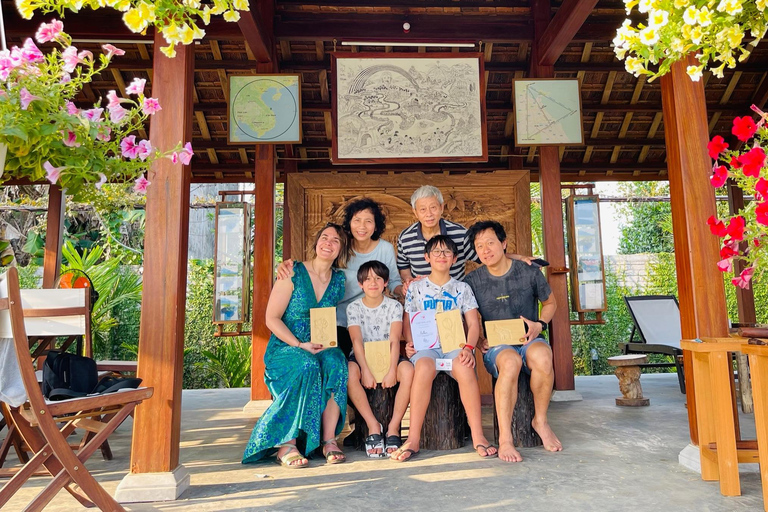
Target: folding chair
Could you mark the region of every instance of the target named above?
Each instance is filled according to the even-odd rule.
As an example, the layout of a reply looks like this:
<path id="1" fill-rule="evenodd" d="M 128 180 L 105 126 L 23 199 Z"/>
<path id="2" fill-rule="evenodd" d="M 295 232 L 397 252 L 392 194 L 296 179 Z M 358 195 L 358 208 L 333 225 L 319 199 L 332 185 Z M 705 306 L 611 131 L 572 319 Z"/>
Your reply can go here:
<path id="1" fill-rule="evenodd" d="M 84 506 L 98 506 L 101 510 L 125 511 L 94 479 L 84 464 L 96 450 L 128 416 L 140 402 L 153 396 L 153 388 L 143 388 L 121 391 L 113 394 L 92 396 L 56 402 L 48 402 L 43 397 L 29 355 L 29 340 L 24 321 L 45 320 L 52 326 L 65 321 L 77 309 L 66 306 L 27 308 L 29 304 L 20 294 L 17 271 L 12 267 L 5 276 L 0 277 L 0 291 L 7 287 L 8 298 L 0 298 L 0 338 L 4 337 L 3 319 L 9 315 L 16 360 L 3 359 L 0 364 L 18 364 L 28 402 L 20 407 L 10 407 L 11 418 L 26 444 L 34 454 L 21 470 L 0 489 L 0 509 L 4 506 L 36 470 L 44 466 L 54 479 L 24 510 L 41 511 L 63 487 Z M 94 434 L 75 454 L 66 439 L 76 428 L 82 428 Z M 53 298 L 64 290 L 41 290 Z"/>
<path id="2" fill-rule="evenodd" d="M 682 351 L 680 343 L 682 338 L 679 306 L 676 298 L 671 295 L 654 295 L 652 296 L 625 296 L 624 299 L 634 323 L 629 342 L 618 344 L 624 354 L 640 353 L 653 354 L 660 354 L 672 356 L 674 363 L 650 363 L 639 366 L 643 367 L 676 367 L 681 392 L 685 394 L 685 386 L 684 373 L 682 365 Z M 640 336 L 639 340 L 634 339 L 636 333 Z"/>

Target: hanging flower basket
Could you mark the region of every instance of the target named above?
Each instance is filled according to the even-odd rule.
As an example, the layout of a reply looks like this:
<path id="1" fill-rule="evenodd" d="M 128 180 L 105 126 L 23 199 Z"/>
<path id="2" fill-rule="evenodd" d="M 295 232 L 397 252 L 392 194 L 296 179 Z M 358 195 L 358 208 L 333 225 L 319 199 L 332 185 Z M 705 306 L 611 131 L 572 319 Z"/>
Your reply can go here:
<path id="1" fill-rule="evenodd" d="M 713 216 L 708 221 L 711 232 L 723 240 L 720 252 L 721 260 L 717 267 L 724 272 L 733 271 L 733 260 L 742 260 L 747 267 L 737 276 L 732 279 L 733 285 L 747 289 L 754 275 L 761 273 L 768 267 L 768 156 L 768 115 L 753 105 L 752 109 L 761 116 L 757 123 L 749 116 L 734 119 L 732 132 L 743 145 L 740 149 L 730 148 L 728 143 L 719 135 L 714 137 L 708 145 L 709 154 L 715 161 L 710 180 L 713 187 L 718 188 L 723 186 L 730 177 L 742 190 L 745 196 L 750 196 L 754 198 L 736 215 L 722 221 Z"/>
<path id="2" fill-rule="evenodd" d="M 138 140 L 136 135 L 150 115 L 162 109 L 158 100 L 144 94 L 145 79 L 135 79 L 125 90 L 132 98 L 121 98 L 112 90 L 107 95 L 108 104 L 104 107 L 98 102 L 88 109 L 80 109 L 72 102 L 83 87 L 107 67 L 114 56 L 123 55 L 123 51 L 110 44 L 103 45 L 104 53 L 95 57 L 89 50 L 78 51 L 58 20 L 42 25 L 35 35 L 38 43 L 55 42 L 59 46 L 46 55 L 41 52 L 32 39 L 27 39 L 22 46 L 0 52 L 0 143 L 7 146 L 5 171 L 0 180 L 0 184 L 10 179 L 26 179 L 32 182 L 47 180 L 60 186 L 76 199 L 100 188 L 106 182 L 134 182 L 136 191 L 145 192 L 148 182 L 143 175 L 155 159 L 167 156 L 188 165 L 192 153 L 191 144 L 165 152 L 153 147 L 149 140 Z"/>

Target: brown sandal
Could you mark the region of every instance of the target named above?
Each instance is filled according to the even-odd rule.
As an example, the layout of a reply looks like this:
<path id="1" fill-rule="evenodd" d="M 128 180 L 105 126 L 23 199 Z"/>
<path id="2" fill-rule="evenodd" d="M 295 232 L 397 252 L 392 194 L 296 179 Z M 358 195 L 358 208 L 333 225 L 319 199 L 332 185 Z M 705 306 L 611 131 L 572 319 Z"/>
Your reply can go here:
<path id="1" fill-rule="evenodd" d="M 305 458 L 299 451 L 295 444 L 288 443 L 278 445 L 278 450 L 283 447 L 287 446 L 292 447 L 281 457 L 276 455 L 276 463 L 284 467 L 292 469 L 299 469 L 308 467 L 308 462 L 301 464 L 292 464 L 295 462 Z"/>
<path id="2" fill-rule="evenodd" d="M 346 462 L 346 456 L 343 452 L 338 449 L 339 448 L 335 438 L 330 440 L 320 442 L 322 447 L 323 445 L 323 450 L 327 465 L 328 464 L 337 464 Z M 326 451 L 325 447 L 330 445 L 335 446 L 338 450 L 330 450 Z M 331 457 L 337 457 L 332 459 Z M 340 456 L 342 458 L 337 458 Z"/>

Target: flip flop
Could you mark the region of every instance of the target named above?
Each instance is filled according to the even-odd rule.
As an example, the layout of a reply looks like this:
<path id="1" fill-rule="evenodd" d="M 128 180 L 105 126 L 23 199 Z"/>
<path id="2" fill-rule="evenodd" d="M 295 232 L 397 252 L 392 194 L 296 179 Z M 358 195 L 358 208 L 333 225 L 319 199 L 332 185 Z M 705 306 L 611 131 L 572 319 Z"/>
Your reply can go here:
<path id="1" fill-rule="evenodd" d="M 479 444 L 474 447 L 476 451 L 476 453 L 478 448 L 482 448 L 486 451 L 486 455 L 480 455 L 478 451 L 478 456 L 481 458 L 493 458 L 498 456 L 498 448 L 491 444 L 487 445 L 486 445 Z M 490 448 L 494 448 L 496 449 L 496 453 L 492 454 L 488 454 L 488 452 Z"/>
<path id="2" fill-rule="evenodd" d="M 392 455 L 397 454 L 397 458 L 401 455 L 406 453 L 410 454 L 408 458 L 404 459 L 394 458 L 390 455 L 390 459 L 394 462 L 401 463 L 410 461 L 417 457 L 420 453 L 420 451 L 415 451 L 409 448 L 403 450 L 402 448 L 398 448 L 395 452 L 392 452 Z"/>

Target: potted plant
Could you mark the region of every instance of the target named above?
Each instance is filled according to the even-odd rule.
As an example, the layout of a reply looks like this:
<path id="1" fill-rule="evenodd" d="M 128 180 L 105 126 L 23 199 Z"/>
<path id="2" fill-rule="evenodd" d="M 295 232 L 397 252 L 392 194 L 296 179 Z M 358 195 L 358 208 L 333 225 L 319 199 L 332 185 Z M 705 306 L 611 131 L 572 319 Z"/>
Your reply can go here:
<path id="1" fill-rule="evenodd" d="M 76 48 L 58 20 L 42 24 L 35 37 L 39 43 L 54 42 L 58 47 L 43 55 L 32 39 L 27 39 L 22 46 L 0 52 L 0 143 L 7 146 L 5 169 L 0 181 L 24 178 L 36 183 L 45 179 L 60 186 L 75 199 L 86 196 L 107 182 L 134 182 L 135 191 L 144 192 L 149 183 L 143 175 L 152 161 L 166 156 L 187 165 L 193 154 L 190 143 L 164 153 L 153 147 L 149 140 L 140 140 L 135 136 L 148 117 L 161 109 L 158 99 L 144 95 L 145 79 L 135 79 L 125 90 L 132 98 L 121 98 L 112 90 L 107 96 L 108 103 L 103 107 L 98 102 L 88 109 L 80 109 L 72 102 L 83 87 L 108 66 L 112 58 L 125 52 L 108 43 L 102 46 L 104 53 L 96 57 L 89 51 Z"/>
<path id="2" fill-rule="evenodd" d="M 240 17 L 239 10 L 249 10 L 249 0 L 213 0 L 212 5 L 204 4 L 198 0 L 157 0 L 153 1 L 137 0 L 16 0 L 17 9 L 24 18 L 30 19 L 36 11 L 44 13 L 55 12 L 63 17 L 65 9 L 76 13 L 86 6 L 92 9 L 110 7 L 123 13 L 123 21 L 130 30 L 136 33 L 144 33 L 149 27 L 154 26 L 161 32 L 168 45 L 160 49 L 169 57 L 175 56 L 175 44 L 189 44 L 204 37 L 205 32 L 199 25 L 200 20 L 205 25 L 209 24 L 212 15 L 223 15 L 224 21 L 237 22 Z"/>
<path id="3" fill-rule="evenodd" d="M 711 0 L 707 2 L 687 0 L 624 0 L 627 16 L 631 14 L 636 6 L 639 13 L 648 15 L 646 21 L 634 24 L 629 18 L 624 21 L 613 41 L 615 53 L 620 60 L 624 60 L 626 70 L 636 76 L 647 75 L 650 81 L 668 72 L 673 64 L 689 54 L 694 54 L 700 64 L 688 66 L 687 71 L 692 80 L 698 81 L 707 66 L 716 77 L 723 78 L 724 67 L 734 68 L 738 62 L 746 59 L 768 29 L 768 0 Z"/>
<path id="4" fill-rule="evenodd" d="M 755 273 L 762 273 L 768 266 L 768 159 L 766 155 L 768 144 L 768 115 L 753 105 L 752 109 L 760 115 L 760 119 L 756 123 L 751 116 L 738 117 L 734 119 L 732 133 L 743 145 L 737 148 L 730 148 L 728 143 L 719 135 L 714 137 L 708 145 L 709 154 L 714 160 L 711 183 L 716 188 L 722 187 L 730 177 L 742 190 L 745 195 L 755 198 L 735 215 L 723 220 L 712 216 L 708 221 L 711 232 L 722 239 L 721 260 L 717 265 L 722 272 L 733 271 L 733 260 L 742 260 L 746 265 L 745 269 L 732 279 L 732 285 L 747 289 Z"/>

